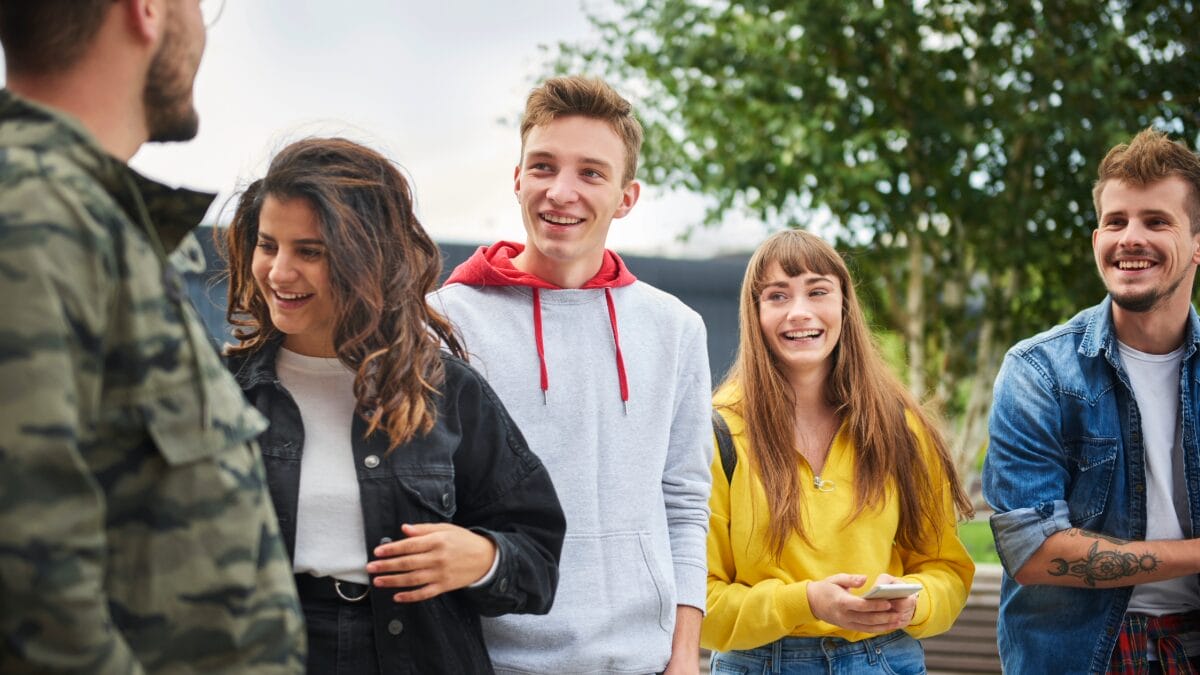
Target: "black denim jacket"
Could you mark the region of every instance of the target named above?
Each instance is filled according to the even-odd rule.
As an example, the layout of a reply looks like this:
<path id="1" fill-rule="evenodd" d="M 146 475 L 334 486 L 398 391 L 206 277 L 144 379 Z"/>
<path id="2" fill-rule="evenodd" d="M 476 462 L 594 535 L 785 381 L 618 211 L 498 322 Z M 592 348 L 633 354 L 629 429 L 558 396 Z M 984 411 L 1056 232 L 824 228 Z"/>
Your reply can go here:
<path id="1" fill-rule="evenodd" d="M 368 560 L 377 544 L 403 538 L 402 523 L 452 522 L 489 537 L 498 547 L 501 561 L 492 580 L 481 588 L 462 589 L 419 603 L 396 603 L 391 599 L 394 589 L 370 589 L 380 670 L 389 673 L 492 673 L 478 617 L 514 613 L 548 613 L 557 583 L 565 520 L 551 479 L 488 384 L 463 361 L 444 353 L 445 381 L 437 399 L 437 420 L 433 431 L 387 453 L 388 437 L 380 431 L 364 439 L 366 424 L 358 415 L 353 421 L 352 445 L 361 494 Z M 274 368 L 281 340 L 276 340 L 253 354 L 231 357 L 228 364 L 250 401 L 271 423 L 260 439 L 270 491 L 289 555 L 294 557 L 298 493 L 304 432 L 298 406 L 279 381 Z"/>

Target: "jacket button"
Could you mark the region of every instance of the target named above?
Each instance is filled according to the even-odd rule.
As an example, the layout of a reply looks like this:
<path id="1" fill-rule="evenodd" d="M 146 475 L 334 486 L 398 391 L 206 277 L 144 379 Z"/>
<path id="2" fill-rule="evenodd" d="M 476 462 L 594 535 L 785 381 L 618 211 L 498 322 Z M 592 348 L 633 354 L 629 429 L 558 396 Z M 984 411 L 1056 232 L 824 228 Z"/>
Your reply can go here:
<path id="1" fill-rule="evenodd" d="M 364 464 L 366 468 L 371 469 L 375 468 L 379 465 L 380 461 L 378 455 L 368 455 L 364 460 Z"/>
<path id="2" fill-rule="evenodd" d="M 451 505 L 451 495 L 448 493 L 444 493 L 441 498 L 441 503 L 444 508 L 449 508 Z"/>
<path id="3" fill-rule="evenodd" d="M 503 593 L 507 591 L 509 583 L 507 577 L 500 579 L 498 586 L 499 591 Z"/>
<path id="4" fill-rule="evenodd" d="M 402 622 L 397 619 L 393 619 L 388 623 L 387 628 L 388 632 L 392 635 L 398 635 L 402 632 L 404 627 Z"/>
<path id="5" fill-rule="evenodd" d="M 394 540 L 393 539 L 389 537 L 382 537 L 379 542 L 380 545 L 390 543 Z"/>

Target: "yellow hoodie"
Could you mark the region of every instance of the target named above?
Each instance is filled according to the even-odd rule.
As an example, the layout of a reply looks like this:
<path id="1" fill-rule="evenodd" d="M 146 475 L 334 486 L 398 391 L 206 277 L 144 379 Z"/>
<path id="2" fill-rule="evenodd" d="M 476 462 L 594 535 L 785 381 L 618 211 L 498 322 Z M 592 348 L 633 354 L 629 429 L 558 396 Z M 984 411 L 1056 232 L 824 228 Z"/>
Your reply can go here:
<path id="1" fill-rule="evenodd" d="M 730 485 L 721 466 L 719 452 L 714 452 L 710 526 L 707 543 L 708 574 L 707 609 L 700 640 L 704 647 L 719 651 L 756 648 L 786 637 L 839 637 L 855 642 L 872 635 L 841 628 L 815 618 L 808 604 L 807 583 L 839 573 L 866 575 L 868 583 L 857 592 L 864 592 L 882 572 L 898 577 L 898 581 L 923 585 L 912 622 L 904 630 L 918 639 L 947 631 L 962 610 L 973 578 L 974 565 L 956 534 L 956 517 L 946 478 L 914 416 L 908 415 L 909 425 L 916 433 L 929 465 L 937 471 L 932 484 L 943 486 L 939 530 L 927 550 L 906 550 L 895 541 L 900 514 L 893 487 L 881 509 L 867 509 L 851 522 L 847 521 L 854 508 L 854 449 L 844 427 L 838 431 L 822 472 L 822 480 L 834 482 L 833 491 L 804 490 L 801 505 L 808 542 L 793 534 L 777 562 L 767 546 L 769 517 L 764 490 L 748 456 L 744 421 L 730 410 L 721 409 L 736 445 L 737 463 Z M 806 462 L 800 462 L 800 483 L 811 487 L 814 475 Z"/>

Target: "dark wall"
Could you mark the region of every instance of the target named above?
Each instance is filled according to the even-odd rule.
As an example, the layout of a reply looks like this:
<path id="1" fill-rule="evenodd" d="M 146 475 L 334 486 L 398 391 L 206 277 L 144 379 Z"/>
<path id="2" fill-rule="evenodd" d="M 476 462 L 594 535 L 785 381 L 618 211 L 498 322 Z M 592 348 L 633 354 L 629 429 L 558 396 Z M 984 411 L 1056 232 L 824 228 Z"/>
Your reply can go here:
<path id="1" fill-rule="evenodd" d="M 630 270 L 641 280 L 674 295 L 701 315 L 707 328 L 709 358 L 715 385 L 724 374 L 735 355 L 737 343 L 737 294 L 748 256 L 700 260 L 683 260 L 635 256 L 622 256 Z M 231 340 L 229 328 L 225 321 L 226 285 L 223 263 L 213 248 L 211 228 L 199 228 L 196 236 L 203 249 L 208 271 L 206 276 L 186 275 L 190 295 L 210 334 L 218 345 Z M 474 251 L 478 246 L 455 244 L 440 244 L 445 258 L 443 278 Z"/>

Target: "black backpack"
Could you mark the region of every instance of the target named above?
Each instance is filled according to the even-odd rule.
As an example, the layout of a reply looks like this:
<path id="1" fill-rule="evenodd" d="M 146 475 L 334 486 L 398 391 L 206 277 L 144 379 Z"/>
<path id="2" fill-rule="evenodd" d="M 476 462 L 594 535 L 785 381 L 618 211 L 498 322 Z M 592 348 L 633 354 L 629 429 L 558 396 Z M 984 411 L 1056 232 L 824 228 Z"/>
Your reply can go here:
<path id="1" fill-rule="evenodd" d="M 714 408 L 712 414 L 712 421 L 722 466 L 727 481 L 731 484 L 733 473 L 737 463 L 737 457 L 730 431 L 723 417 Z"/>

